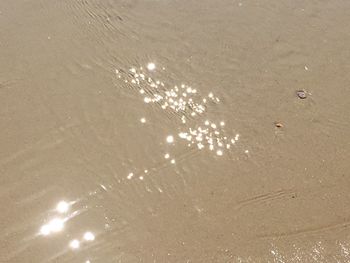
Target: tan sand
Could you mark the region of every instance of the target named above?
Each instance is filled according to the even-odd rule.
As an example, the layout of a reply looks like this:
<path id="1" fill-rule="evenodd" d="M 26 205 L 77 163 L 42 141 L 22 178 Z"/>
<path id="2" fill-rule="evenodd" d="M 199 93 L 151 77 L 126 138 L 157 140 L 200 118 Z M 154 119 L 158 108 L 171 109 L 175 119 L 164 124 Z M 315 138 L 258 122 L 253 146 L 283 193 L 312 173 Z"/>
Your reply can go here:
<path id="1" fill-rule="evenodd" d="M 350 2 L 346 0 L 320 1 L 241 0 L 141 0 L 1 0 L 0 8 L 0 262 L 104 262 L 350 262 L 350 93 Z M 299 99 L 296 94 L 297 89 L 305 91 L 307 99 Z"/>

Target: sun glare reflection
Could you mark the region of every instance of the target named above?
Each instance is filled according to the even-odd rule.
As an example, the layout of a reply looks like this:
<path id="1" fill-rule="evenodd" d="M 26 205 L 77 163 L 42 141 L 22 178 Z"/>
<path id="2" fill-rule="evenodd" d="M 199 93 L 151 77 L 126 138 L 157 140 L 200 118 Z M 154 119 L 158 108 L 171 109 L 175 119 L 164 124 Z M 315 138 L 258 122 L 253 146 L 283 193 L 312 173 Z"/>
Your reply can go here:
<path id="1" fill-rule="evenodd" d="M 70 204 L 65 201 L 61 201 L 57 204 L 56 208 L 57 212 L 61 213 L 65 213 L 68 212 L 70 205 Z"/>
<path id="2" fill-rule="evenodd" d="M 86 241 L 91 241 L 95 240 L 95 235 L 91 232 L 86 232 L 83 237 Z"/>
<path id="3" fill-rule="evenodd" d="M 56 233 L 62 231 L 64 227 L 65 220 L 60 218 L 54 218 L 47 224 L 43 225 L 40 229 L 40 233 L 45 236 L 46 236 L 52 233 Z"/>
<path id="4" fill-rule="evenodd" d="M 181 141 L 189 147 L 194 147 L 202 152 L 206 149 L 215 156 L 222 156 L 236 148 L 240 135 L 228 132 L 229 128 L 227 128 L 226 121 L 222 119 L 203 119 L 207 114 L 210 109 L 222 101 L 211 91 L 205 94 L 201 93 L 200 89 L 184 83 L 172 84 L 167 83 L 161 79 L 157 78 L 158 74 L 165 74 L 162 72 L 153 72 L 157 67 L 155 63 L 150 62 L 144 67 L 131 67 L 128 71 L 122 70 L 116 70 L 117 78 L 127 83 L 129 87 L 139 91 L 144 103 L 149 104 L 153 104 L 168 112 L 177 118 L 179 122 L 176 132 Z M 149 167 L 150 173 L 140 170 L 135 172 L 136 176 L 132 173 L 126 176 L 127 179 L 137 178 L 142 181 L 148 177 L 152 172 L 153 168 Z M 176 164 L 175 157 L 171 151 L 163 155 L 164 159 L 171 164 Z M 164 137 L 166 143 L 173 146 L 176 141 L 176 136 L 170 134 Z M 140 123 L 146 123 L 146 117 L 140 119 Z M 164 71 L 165 67 L 160 67 Z"/>
<path id="5" fill-rule="evenodd" d="M 69 245 L 71 249 L 75 250 L 79 248 L 80 247 L 80 243 L 79 240 L 75 239 L 71 241 L 70 241 Z"/>

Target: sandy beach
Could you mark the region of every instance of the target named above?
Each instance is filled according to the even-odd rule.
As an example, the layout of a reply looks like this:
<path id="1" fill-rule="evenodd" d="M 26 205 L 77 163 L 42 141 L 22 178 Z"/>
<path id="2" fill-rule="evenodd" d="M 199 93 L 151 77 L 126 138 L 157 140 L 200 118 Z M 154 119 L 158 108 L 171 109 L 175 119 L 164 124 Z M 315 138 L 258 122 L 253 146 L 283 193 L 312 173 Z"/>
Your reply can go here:
<path id="1" fill-rule="evenodd" d="M 1 0 L 0 5 L 0 262 L 22 263 L 61 262 L 83 263 L 146 262 L 220 263 L 291 262 L 350 262 L 350 2 L 346 0 L 323 1 L 319 0 L 195 0 Z"/>

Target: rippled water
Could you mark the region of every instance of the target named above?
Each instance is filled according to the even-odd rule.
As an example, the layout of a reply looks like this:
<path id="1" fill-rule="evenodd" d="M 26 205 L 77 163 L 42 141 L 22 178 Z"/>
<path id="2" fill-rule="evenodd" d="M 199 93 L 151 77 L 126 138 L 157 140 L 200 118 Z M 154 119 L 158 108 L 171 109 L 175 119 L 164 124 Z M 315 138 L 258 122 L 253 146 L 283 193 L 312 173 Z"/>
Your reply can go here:
<path id="1" fill-rule="evenodd" d="M 0 262 L 313 262 L 350 262 L 350 183 L 349 176 L 350 128 L 349 107 L 350 60 L 349 1 L 313 1 L 221 0 L 217 1 L 139 0 L 26 0 L 1 0 L 0 9 Z M 305 91 L 307 99 L 298 99 L 297 90 Z"/>

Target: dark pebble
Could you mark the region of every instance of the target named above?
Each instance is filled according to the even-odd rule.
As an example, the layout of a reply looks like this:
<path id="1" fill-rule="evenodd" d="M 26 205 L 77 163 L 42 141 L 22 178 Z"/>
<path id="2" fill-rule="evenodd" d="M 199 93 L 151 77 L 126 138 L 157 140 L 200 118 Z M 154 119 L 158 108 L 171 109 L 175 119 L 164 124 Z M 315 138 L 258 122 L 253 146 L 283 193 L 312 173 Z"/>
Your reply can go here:
<path id="1" fill-rule="evenodd" d="M 276 122 L 274 123 L 277 128 L 283 128 L 284 127 L 282 123 L 278 122 Z"/>
<path id="2" fill-rule="evenodd" d="M 307 96 L 306 92 L 302 90 L 298 90 L 296 93 L 298 97 L 298 98 L 302 99 L 306 99 L 307 97 Z"/>

